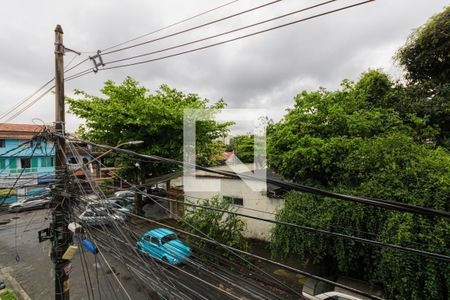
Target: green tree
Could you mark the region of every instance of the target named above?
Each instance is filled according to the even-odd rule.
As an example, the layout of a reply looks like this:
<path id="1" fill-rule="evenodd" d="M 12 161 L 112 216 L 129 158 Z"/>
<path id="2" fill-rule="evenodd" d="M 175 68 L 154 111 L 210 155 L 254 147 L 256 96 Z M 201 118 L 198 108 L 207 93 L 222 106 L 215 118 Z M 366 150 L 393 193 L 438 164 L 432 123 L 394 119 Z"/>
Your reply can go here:
<path id="1" fill-rule="evenodd" d="M 254 159 L 254 135 L 247 134 L 249 135 L 241 135 L 231 138 L 230 142 L 230 146 L 235 152 L 235 154 L 242 162 L 247 163 L 253 163 Z"/>
<path id="2" fill-rule="evenodd" d="M 450 7 L 448 7 L 440 13 L 430 18 L 428 22 L 413 32 L 406 43 L 397 53 L 395 57 L 398 62 L 403 68 L 405 72 L 405 76 L 408 80 L 406 85 L 399 84 L 395 92 L 391 94 L 391 98 L 387 104 L 391 107 L 395 108 L 402 116 L 413 114 L 426 119 L 428 124 L 436 128 L 438 132 L 435 137 L 436 144 L 450 149 L 450 44 Z"/>
<path id="3" fill-rule="evenodd" d="M 395 109 L 387 105 L 396 88 L 387 77 L 378 71 L 369 71 L 356 83 L 345 80 L 340 90 L 330 92 L 324 89 L 312 92 L 303 92 L 296 96 L 294 106 L 281 121 L 268 127 L 268 156 L 270 166 L 286 178 L 343 193 L 399 201 L 442 210 L 450 210 L 448 196 L 450 192 L 450 154 L 445 150 L 427 142 L 426 134 L 433 136 L 433 129 L 427 125 L 427 120 L 411 113 L 402 117 Z M 277 225 L 273 231 L 271 244 L 274 252 L 282 255 L 295 254 L 303 261 L 326 262 L 332 272 L 338 272 L 367 279 L 374 283 L 384 283 L 388 299 L 446 299 L 450 285 L 450 264 L 440 264 L 432 260 L 329 237 L 303 232 L 297 229 Z M 450 225 L 446 220 L 432 219 L 336 200 L 298 193 L 289 193 L 286 198 L 285 207 L 278 212 L 277 220 L 306 225 L 444 254 L 450 255 Z"/>
<path id="4" fill-rule="evenodd" d="M 406 78 L 413 82 L 421 82 L 432 81 L 438 84 L 448 84 L 450 81 L 450 40 L 449 36 L 450 32 L 450 7 L 448 7 L 440 13 L 430 18 L 428 22 L 413 32 L 406 43 L 398 52 L 396 56 L 397 60 L 404 69 L 406 73 Z"/>
<path id="5" fill-rule="evenodd" d="M 101 91 L 104 97 L 93 96 L 79 90 L 74 91 L 78 99 L 66 98 L 71 112 L 85 121 L 85 125 L 80 126 L 78 132 L 82 138 L 101 143 L 112 145 L 134 140 L 143 140 L 144 144 L 129 146 L 142 154 L 150 154 L 182 160 L 183 130 L 183 109 L 211 109 L 217 111 L 225 107 L 225 103 L 221 101 L 210 105 L 208 99 L 203 99 L 195 94 L 187 94 L 163 85 L 152 94 L 132 78 L 128 77 L 118 86 L 112 81 L 107 81 Z M 197 137 L 197 162 L 201 164 L 208 164 L 214 156 L 223 151 L 223 146 L 216 142 L 217 138 L 224 136 L 230 123 L 220 123 L 213 121 L 200 121 L 196 123 Z M 174 165 L 140 161 L 137 169 L 134 161 L 119 154 L 113 161 L 117 165 L 123 167 L 124 174 L 132 178 L 139 176 L 143 178 L 162 174 L 172 171 L 175 167 Z"/>
<path id="6" fill-rule="evenodd" d="M 208 209 L 190 207 L 186 210 L 184 229 L 198 235 L 200 231 L 204 233 L 210 238 L 215 240 L 220 243 L 233 247 L 245 250 L 249 247 L 243 235 L 246 224 L 242 219 L 235 215 Z M 235 211 L 236 209 L 229 203 L 222 200 L 219 196 L 212 197 L 214 198 L 201 200 L 198 204 L 225 211 Z M 196 239 L 192 240 L 200 247 L 207 247 L 228 256 L 229 252 L 220 246 L 211 244 L 201 240 Z"/>

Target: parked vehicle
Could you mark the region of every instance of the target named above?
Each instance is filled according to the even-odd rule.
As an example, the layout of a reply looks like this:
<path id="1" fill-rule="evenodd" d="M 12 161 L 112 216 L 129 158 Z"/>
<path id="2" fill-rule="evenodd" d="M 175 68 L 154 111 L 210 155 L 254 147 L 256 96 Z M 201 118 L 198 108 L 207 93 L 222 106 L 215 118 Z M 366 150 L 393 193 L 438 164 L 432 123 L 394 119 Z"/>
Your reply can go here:
<path id="1" fill-rule="evenodd" d="M 167 190 L 164 190 L 166 189 L 155 187 L 157 188 L 151 188 L 149 192 L 149 194 L 161 197 L 166 197 L 167 195 Z"/>
<path id="2" fill-rule="evenodd" d="M 347 294 L 343 291 L 336 291 L 335 286 L 312 278 L 309 278 L 305 283 L 302 290 L 302 294 L 306 299 L 315 300 L 361 300 L 364 298 L 361 298 Z"/>
<path id="3" fill-rule="evenodd" d="M 115 197 L 109 197 L 111 198 L 106 198 L 103 203 L 106 205 L 110 205 L 115 208 L 117 208 L 122 207 L 127 205 L 130 201 L 125 198 Z"/>
<path id="4" fill-rule="evenodd" d="M 135 192 L 127 190 L 123 190 L 125 191 L 121 191 L 115 192 L 114 196 L 118 198 L 134 198 L 135 194 Z"/>
<path id="5" fill-rule="evenodd" d="M 37 196 L 35 197 L 31 197 L 24 200 L 13 203 L 8 207 L 8 212 L 18 212 L 22 211 L 38 209 L 47 208 L 49 207 L 51 201 L 50 197 L 41 196 Z"/>
<path id="6" fill-rule="evenodd" d="M 134 203 L 134 199 L 126 198 L 114 197 L 109 198 L 105 199 L 105 202 L 118 212 L 125 213 L 125 214 L 130 213 L 133 211 Z"/>
<path id="7" fill-rule="evenodd" d="M 109 213 L 107 209 L 103 208 L 97 208 L 93 209 L 88 207 L 84 212 L 79 215 L 80 222 L 86 225 L 97 226 L 110 224 L 115 221 L 121 222 L 125 221 L 125 217 L 123 215 L 115 213 Z"/>
<path id="8" fill-rule="evenodd" d="M 144 233 L 137 243 L 138 248 L 142 253 L 147 254 L 156 259 L 172 265 L 177 265 L 182 263 L 192 255 L 191 248 L 189 247 L 179 240 L 175 232 L 165 228 L 157 228 Z"/>

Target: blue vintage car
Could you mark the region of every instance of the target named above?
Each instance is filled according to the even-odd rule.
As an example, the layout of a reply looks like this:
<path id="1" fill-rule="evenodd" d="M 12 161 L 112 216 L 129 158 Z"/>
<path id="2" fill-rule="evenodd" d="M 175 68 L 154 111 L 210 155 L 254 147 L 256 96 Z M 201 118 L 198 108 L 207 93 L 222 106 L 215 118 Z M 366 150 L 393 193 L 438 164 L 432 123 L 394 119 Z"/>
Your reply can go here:
<path id="1" fill-rule="evenodd" d="M 138 248 L 141 252 L 149 255 L 156 259 L 163 261 L 172 265 L 177 265 L 181 263 L 191 256 L 191 248 L 187 246 L 179 240 L 175 232 L 165 228 L 157 228 L 144 233 L 137 243 Z"/>

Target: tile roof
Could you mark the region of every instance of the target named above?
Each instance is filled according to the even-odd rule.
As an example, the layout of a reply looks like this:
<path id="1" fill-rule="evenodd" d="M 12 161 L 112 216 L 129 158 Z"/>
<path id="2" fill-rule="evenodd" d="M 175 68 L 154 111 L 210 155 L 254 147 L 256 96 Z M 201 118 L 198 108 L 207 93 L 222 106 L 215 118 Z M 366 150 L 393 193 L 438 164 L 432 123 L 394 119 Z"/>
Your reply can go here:
<path id="1" fill-rule="evenodd" d="M 38 132 L 42 129 L 42 125 L 28 124 L 18 124 L 4 123 L 0 123 L 0 138 L 22 138 L 26 139 L 31 138 L 34 134 Z"/>

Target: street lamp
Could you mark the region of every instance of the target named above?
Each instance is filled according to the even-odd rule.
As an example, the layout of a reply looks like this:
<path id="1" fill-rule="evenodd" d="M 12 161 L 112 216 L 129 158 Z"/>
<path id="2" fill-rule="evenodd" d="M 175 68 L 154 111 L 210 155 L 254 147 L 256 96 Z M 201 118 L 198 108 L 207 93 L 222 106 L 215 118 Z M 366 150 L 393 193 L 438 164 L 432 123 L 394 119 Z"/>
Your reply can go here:
<path id="1" fill-rule="evenodd" d="M 116 148 L 120 148 L 121 146 L 128 145 L 135 145 L 144 143 L 144 141 L 140 140 L 136 140 L 138 141 L 130 141 L 119 144 L 114 147 Z M 99 156 L 90 161 L 90 163 L 91 163 L 97 160 L 106 155 L 114 150 L 115 149 L 110 149 Z"/>

